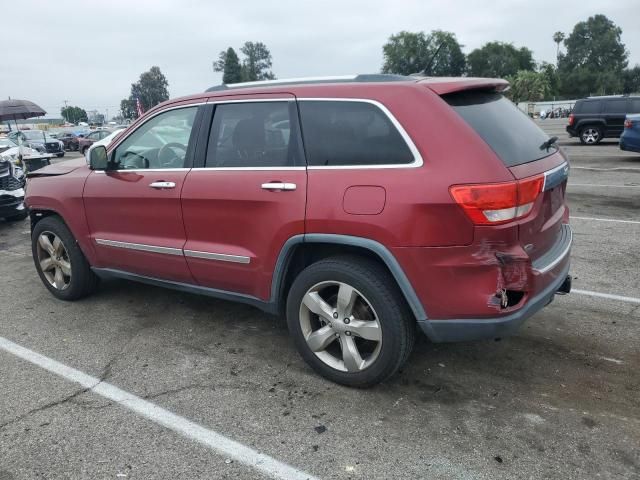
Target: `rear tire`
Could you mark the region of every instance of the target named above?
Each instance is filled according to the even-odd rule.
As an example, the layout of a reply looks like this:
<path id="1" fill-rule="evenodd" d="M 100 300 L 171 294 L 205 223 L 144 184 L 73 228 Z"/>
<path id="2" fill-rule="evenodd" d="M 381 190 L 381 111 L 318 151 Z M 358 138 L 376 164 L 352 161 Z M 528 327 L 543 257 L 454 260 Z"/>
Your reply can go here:
<path id="1" fill-rule="evenodd" d="M 59 217 L 51 216 L 39 221 L 32 230 L 32 253 L 37 272 L 46 288 L 57 298 L 70 301 L 79 299 L 93 293 L 97 288 L 99 280 L 90 267 L 85 257 L 69 229 Z"/>
<path id="2" fill-rule="evenodd" d="M 603 137 L 602 129 L 599 126 L 589 125 L 581 128 L 579 137 L 582 144 L 590 146 L 600 143 Z"/>
<path id="3" fill-rule="evenodd" d="M 309 266 L 298 275 L 290 289 L 287 301 L 287 323 L 296 346 L 301 356 L 317 373 L 334 382 L 353 387 L 369 387 L 379 383 L 395 374 L 408 358 L 415 340 L 415 321 L 393 279 L 385 269 L 376 262 L 356 256 L 339 256 L 322 260 Z"/>

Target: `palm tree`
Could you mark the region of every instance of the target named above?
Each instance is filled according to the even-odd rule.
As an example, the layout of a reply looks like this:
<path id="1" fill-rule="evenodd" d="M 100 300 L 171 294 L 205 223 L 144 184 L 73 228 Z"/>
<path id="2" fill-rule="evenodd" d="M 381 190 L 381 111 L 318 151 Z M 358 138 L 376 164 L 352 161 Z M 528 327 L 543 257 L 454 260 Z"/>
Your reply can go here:
<path id="1" fill-rule="evenodd" d="M 560 43 L 565 39 L 565 35 L 562 31 L 558 31 L 553 34 L 553 40 L 557 45 L 557 60 L 559 56 L 559 49 Z"/>

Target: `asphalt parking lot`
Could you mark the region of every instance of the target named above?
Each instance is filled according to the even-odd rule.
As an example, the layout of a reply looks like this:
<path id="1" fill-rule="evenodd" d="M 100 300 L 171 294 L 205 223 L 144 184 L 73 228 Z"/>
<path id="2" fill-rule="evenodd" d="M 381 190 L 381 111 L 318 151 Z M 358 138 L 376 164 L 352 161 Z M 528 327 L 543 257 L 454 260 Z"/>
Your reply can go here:
<path id="1" fill-rule="evenodd" d="M 390 382 L 364 392 L 333 385 L 313 373 L 296 354 L 282 323 L 250 307 L 122 281 L 105 282 L 98 294 L 74 304 L 55 300 L 41 284 L 31 261 L 28 223 L 0 223 L 0 305 L 0 480 L 43 478 L 157 478 L 168 479 L 267 478 L 266 470 L 275 471 L 274 478 L 373 479 L 410 478 L 439 479 L 640 478 L 640 190 L 640 156 L 619 151 L 616 140 L 585 148 L 564 133 L 565 119 L 541 121 L 543 128 L 557 137 L 571 160 L 572 170 L 568 190 L 574 233 L 572 271 L 575 293 L 557 299 L 525 325 L 517 336 L 499 341 L 434 345 L 421 337 L 404 371 Z M 78 384 L 67 379 L 80 376 L 68 366 L 92 377 Z M 19 358 L 36 353 L 46 357 Z"/>

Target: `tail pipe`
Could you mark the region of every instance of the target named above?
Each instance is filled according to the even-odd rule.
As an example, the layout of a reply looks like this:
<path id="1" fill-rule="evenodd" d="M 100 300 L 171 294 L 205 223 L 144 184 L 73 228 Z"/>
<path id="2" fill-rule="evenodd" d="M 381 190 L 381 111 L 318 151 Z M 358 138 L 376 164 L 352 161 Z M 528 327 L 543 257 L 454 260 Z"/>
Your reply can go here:
<path id="1" fill-rule="evenodd" d="M 561 295 L 565 295 L 569 293 L 570 293 L 572 284 L 572 277 L 568 274 L 566 278 L 564 281 L 560 286 L 556 292 L 556 294 Z"/>

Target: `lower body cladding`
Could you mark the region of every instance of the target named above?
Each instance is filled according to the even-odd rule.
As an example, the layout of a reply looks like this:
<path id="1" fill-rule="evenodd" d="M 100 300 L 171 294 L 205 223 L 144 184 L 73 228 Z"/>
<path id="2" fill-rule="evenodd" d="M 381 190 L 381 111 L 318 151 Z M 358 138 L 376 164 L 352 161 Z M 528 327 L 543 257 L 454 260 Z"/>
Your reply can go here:
<path id="1" fill-rule="evenodd" d="M 4 190 L 0 190 L 0 218 L 17 216 L 26 212 L 26 208 L 24 204 L 24 197 L 25 193 L 23 188 L 18 188 L 20 189 L 6 191 Z"/>
<path id="2" fill-rule="evenodd" d="M 448 342 L 467 341 L 496 338 L 510 335 L 516 332 L 522 323 L 551 302 L 556 294 L 570 293 L 571 285 L 569 274 L 572 236 L 570 226 L 564 225 L 556 242 L 545 255 L 533 262 L 518 244 L 509 248 L 503 244 L 486 244 L 467 247 L 441 248 L 393 248 L 393 255 L 398 259 L 426 312 L 426 318 L 418 318 L 418 323 L 426 335 L 434 342 Z"/>

